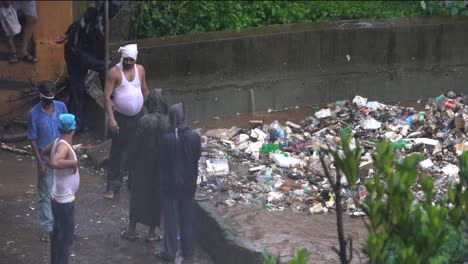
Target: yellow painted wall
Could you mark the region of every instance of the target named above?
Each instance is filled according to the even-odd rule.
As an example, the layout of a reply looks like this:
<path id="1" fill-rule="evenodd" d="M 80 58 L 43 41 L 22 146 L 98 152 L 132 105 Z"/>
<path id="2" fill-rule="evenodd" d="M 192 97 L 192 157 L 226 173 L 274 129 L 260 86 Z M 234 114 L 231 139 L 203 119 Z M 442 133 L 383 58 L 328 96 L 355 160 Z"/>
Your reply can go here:
<path id="1" fill-rule="evenodd" d="M 36 51 L 38 62 L 36 66 L 38 74 L 39 80 L 56 80 L 59 75 L 65 70 L 66 66 L 63 54 L 63 44 L 56 44 L 55 41 L 56 37 L 62 35 L 73 21 L 72 1 L 37 1 L 38 21 L 36 32 Z"/>

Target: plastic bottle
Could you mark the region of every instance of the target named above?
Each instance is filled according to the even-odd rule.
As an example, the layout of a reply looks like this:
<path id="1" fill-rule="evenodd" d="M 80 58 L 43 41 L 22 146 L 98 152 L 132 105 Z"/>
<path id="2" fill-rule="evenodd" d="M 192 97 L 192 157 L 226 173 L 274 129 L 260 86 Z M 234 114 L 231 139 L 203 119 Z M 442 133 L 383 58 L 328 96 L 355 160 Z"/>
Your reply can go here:
<path id="1" fill-rule="evenodd" d="M 279 139 L 281 140 L 285 138 L 285 133 L 283 129 L 282 131 L 281 127 L 278 131 L 277 129 L 277 133 L 278 139 Z"/>
<path id="2" fill-rule="evenodd" d="M 414 115 L 409 116 L 406 120 L 410 125 L 418 121 L 419 120 L 418 115 L 414 114 Z"/>

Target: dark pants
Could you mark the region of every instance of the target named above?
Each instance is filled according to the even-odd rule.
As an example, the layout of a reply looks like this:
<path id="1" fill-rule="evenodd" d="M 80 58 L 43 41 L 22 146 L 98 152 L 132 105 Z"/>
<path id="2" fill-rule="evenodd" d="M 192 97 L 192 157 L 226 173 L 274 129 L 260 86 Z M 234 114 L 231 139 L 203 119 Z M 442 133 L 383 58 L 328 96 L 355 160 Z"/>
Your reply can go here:
<path id="1" fill-rule="evenodd" d="M 170 259 L 175 259 L 177 251 L 177 222 L 180 230 L 180 235 L 182 251 L 183 256 L 190 257 L 193 253 L 193 228 L 195 216 L 195 202 L 193 198 L 179 199 L 173 199 L 164 195 L 164 224 L 165 238 L 164 240 L 165 252 Z"/>
<path id="2" fill-rule="evenodd" d="M 54 222 L 51 240 L 51 264 L 67 264 L 70 253 L 70 249 L 73 243 L 74 233 L 74 202 L 66 203 L 59 203 L 55 201 L 52 201 L 52 211 Z"/>
<path id="3" fill-rule="evenodd" d="M 71 93 L 70 100 L 70 112 L 76 116 L 78 128 L 80 129 L 84 124 L 84 105 L 85 85 L 84 81 L 89 69 L 97 72 L 99 76 L 101 84 L 104 89 L 105 71 L 105 64 L 104 60 L 97 59 L 93 55 L 88 53 L 82 50 L 79 55 L 71 54 L 71 50 L 70 52 L 66 52 L 65 57 L 70 83 L 70 89 Z"/>
<path id="4" fill-rule="evenodd" d="M 140 118 L 140 114 L 131 117 L 115 112 L 114 116 L 119 127 L 119 133 L 112 136 L 112 143 L 110 153 L 110 165 L 107 177 L 107 184 L 106 191 L 112 191 L 115 193 L 119 192 L 120 188 L 122 184 L 122 170 L 127 170 L 128 168 L 127 164 L 128 158 L 129 143 L 131 142 L 135 134 L 138 120 Z"/>

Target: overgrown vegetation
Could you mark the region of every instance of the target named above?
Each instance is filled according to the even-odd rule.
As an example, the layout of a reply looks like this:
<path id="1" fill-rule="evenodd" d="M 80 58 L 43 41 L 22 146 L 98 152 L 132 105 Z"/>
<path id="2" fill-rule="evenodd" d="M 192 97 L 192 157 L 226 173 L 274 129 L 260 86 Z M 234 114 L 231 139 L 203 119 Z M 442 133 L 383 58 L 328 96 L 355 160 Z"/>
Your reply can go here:
<path id="1" fill-rule="evenodd" d="M 418 16 L 424 13 L 419 1 L 141 1 L 139 11 L 133 20 L 133 30 L 136 38 L 145 38 L 184 34 L 196 32 L 206 32 L 222 30 L 236 30 L 253 27 L 280 24 L 316 22 L 353 19 L 383 19 Z"/>
<path id="2" fill-rule="evenodd" d="M 468 193 L 466 189 L 468 181 L 468 152 L 463 153 L 459 158 L 460 166 L 460 182 L 454 187 L 449 187 L 447 199 L 442 200 L 437 203 L 433 202 L 435 194 L 433 181 L 429 176 L 421 175 L 418 171 L 418 164 L 421 160 L 421 154 L 411 154 L 401 161 L 395 161 L 392 147 L 388 142 L 384 141 L 376 144 L 376 153 L 373 157 L 375 174 L 372 179 L 367 181 L 365 185 L 369 193 L 365 204 L 361 207 L 369 217 L 370 223 L 366 252 L 373 263 L 454 263 L 468 259 L 467 216 Z M 423 199 L 416 198 L 413 194 L 414 189 L 422 191 Z"/>
<path id="3" fill-rule="evenodd" d="M 459 182 L 449 187 L 447 198 L 434 202 L 435 192 L 432 177 L 419 174 L 418 165 L 422 158 L 421 154 L 415 153 L 410 155 L 399 161 L 395 160 L 393 147 L 386 141 L 376 143 L 376 151 L 373 157 L 374 164 L 373 168 L 375 172 L 372 178 L 365 181 L 366 188 L 369 193 L 361 207 L 368 217 L 370 222 L 368 239 L 364 250 L 372 263 L 462 263 L 468 261 L 468 152 L 464 152 L 458 159 L 460 168 L 459 177 Z M 350 263 L 352 256 L 352 240 L 344 235 L 341 205 L 339 201 L 341 196 L 340 179 L 342 174 L 346 177 L 349 189 L 353 187 L 359 178 L 359 160 L 361 153 L 361 148 L 350 149 L 350 144 L 352 137 L 351 133 L 341 132 L 341 146 L 337 149 L 330 148 L 324 151 L 333 156 L 335 167 L 338 171 L 334 177 L 326 170 L 326 174 L 332 186 L 336 202 L 337 227 L 340 249 L 334 249 L 340 257 L 340 263 Z M 278 263 L 275 258 L 264 254 L 264 264 L 273 264 Z M 321 159 L 323 167 L 327 169 L 323 157 Z M 415 190 L 420 192 L 417 198 L 414 194 Z M 300 255 L 298 250 L 296 262 Z"/>

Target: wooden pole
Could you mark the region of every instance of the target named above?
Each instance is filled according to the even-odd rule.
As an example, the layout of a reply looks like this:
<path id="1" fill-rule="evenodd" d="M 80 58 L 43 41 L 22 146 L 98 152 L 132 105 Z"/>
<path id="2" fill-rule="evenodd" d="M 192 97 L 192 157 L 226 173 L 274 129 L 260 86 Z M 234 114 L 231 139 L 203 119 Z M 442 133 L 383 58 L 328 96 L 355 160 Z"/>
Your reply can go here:
<path id="1" fill-rule="evenodd" d="M 107 76 L 109 68 L 109 33 L 110 29 L 109 18 L 109 1 L 105 0 L 104 5 L 105 3 L 105 44 L 104 42 L 105 48 L 105 80 L 107 80 Z M 108 117 L 105 106 L 104 109 L 104 120 L 103 125 L 104 123 L 103 134 L 103 140 L 107 139 L 108 133 Z"/>

